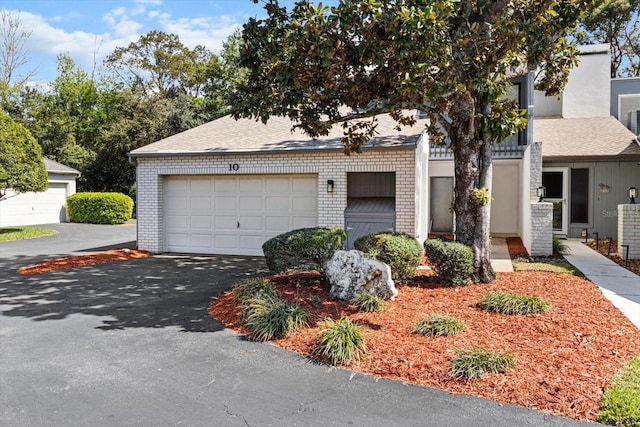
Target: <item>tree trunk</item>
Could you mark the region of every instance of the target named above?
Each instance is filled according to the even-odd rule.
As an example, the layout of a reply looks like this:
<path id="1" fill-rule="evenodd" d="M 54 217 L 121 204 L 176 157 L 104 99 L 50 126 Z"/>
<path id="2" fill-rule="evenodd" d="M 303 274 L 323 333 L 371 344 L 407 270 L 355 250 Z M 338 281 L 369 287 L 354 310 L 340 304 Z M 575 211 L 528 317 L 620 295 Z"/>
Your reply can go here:
<path id="1" fill-rule="evenodd" d="M 454 174 L 455 178 L 454 197 L 454 211 L 456 215 L 456 228 L 455 232 L 457 241 L 471 247 L 474 251 L 474 262 L 476 279 L 484 283 L 491 283 L 495 278 L 495 273 L 490 263 L 490 238 L 489 234 L 490 218 L 490 202 L 484 205 L 477 203 L 472 190 L 486 188 L 490 193 L 492 174 L 492 144 L 477 137 L 483 132 L 477 132 L 476 126 L 480 124 L 475 121 L 475 107 L 474 100 L 467 94 L 462 94 L 456 98 L 450 111 L 451 131 L 449 135 L 454 156 Z"/>

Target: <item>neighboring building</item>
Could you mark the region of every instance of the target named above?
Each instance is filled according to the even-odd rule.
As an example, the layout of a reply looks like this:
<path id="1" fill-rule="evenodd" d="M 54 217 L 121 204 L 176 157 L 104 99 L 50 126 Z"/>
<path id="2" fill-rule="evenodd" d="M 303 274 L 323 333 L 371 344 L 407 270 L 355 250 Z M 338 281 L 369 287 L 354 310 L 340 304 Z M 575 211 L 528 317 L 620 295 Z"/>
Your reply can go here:
<path id="1" fill-rule="evenodd" d="M 314 140 L 300 133 L 291 131 L 292 123 L 286 118 L 272 117 L 266 125 L 252 120 L 234 120 L 228 116 L 132 151 L 129 158 L 137 165 L 137 193 L 138 247 L 149 251 L 251 255 L 262 255 L 261 244 L 275 235 L 301 227 L 328 226 L 344 227 L 348 232 L 347 248 L 358 236 L 380 231 L 408 232 L 422 242 L 431 233 L 453 233 L 454 222 L 451 208 L 453 196 L 453 157 L 447 147 L 431 147 L 421 122 L 398 132 L 396 123 L 387 115 L 378 116 L 378 135 L 364 146 L 361 154 L 344 155 L 340 127 L 335 127 L 328 136 Z M 492 232 L 523 236 L 525 243 L 530 242 L 530 216 L 531 188 L 529 143 L 532 133 L 528 130 L 495 148 L 496 157 L 493 175 Z M 514 82 L 515 94 L 523 106 L 529 106 L 532 92 L 532 76 Z"/>
<path id="2" fill-rule="evenodd" d="M 66 198 L 76 192 L 76 178 L 80 176 L 80 172 L 74 169 L 48 159 L 43 158 L 48 175 L 48 188 L 43 192 L 36 192 L 18 193 L 8 190 L 5 199 L 0 202 L 0 227 L 35 225 L 64 222 L 68 221 L 66 209 Z"/>
<path id="3" fill-rule="evenodd" d="M 633 77 L 631 78 L 619 78 L 611 79 L 611 89 L 610 114 L 616 118 L 636 135 L 640 134 L 640 77 Z"/>
<path id="4" fill-rule="evenodd" d="M 567 85 L 560 97 L 547 97 L 537 90 L 534 97 L 535 115 L 533 126 L 533 140 L 542 144 L 543 165 L 542 183 L 546 190 L 545 200 L 554 204 L 553 233 L 580 238 L 585 230 L 590 236 L 597 232 L 601 238 L 617 236 L 617 204 L 628 203 L 627 190 L 630 186 L 640 187 L 640 147 L 634 133 L 613 117 L 610 101 L 614 96 L 619 97 L 621 92 L 610 81 L 610 53 L 608 45 L 583 46 L 579 64 L 571 71 Z"/>

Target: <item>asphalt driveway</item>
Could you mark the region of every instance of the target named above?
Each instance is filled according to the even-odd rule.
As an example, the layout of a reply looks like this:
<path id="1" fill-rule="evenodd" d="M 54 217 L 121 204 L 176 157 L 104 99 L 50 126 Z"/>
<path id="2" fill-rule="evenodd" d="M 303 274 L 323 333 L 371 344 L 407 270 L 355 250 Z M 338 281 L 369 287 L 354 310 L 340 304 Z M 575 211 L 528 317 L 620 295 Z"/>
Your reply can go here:
<path id="1" fill-rule="evenodd" d="M 206 313 L 211 300 L 242 278 L 266 273 L 263 258 L 166 255 L 39 275 L 19 276 L 15 269 L 55 254 L 82 253 L 96 248 L 130 246 L 135 240 L 135 226 L 85 226 L 61 224 L 58 237 L 0 244 L 0 425 L 15 426 L 407 426 L 568 426 L 591 425 L 491 401 L 374 378 L 312 362 L 269 344 L 251 342 L 226 329 Z"/>

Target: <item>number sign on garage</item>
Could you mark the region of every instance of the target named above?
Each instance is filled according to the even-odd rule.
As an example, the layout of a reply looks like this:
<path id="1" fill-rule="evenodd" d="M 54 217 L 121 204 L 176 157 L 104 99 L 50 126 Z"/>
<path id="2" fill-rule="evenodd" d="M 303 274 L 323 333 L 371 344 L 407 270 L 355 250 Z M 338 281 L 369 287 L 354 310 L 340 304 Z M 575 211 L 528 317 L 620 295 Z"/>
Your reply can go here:
<path id="1" fill-rule="evenodd" d="M 165 247 L 168 252 L 246 255 L 262 255 L 261 245 L 270 238 L 284 232 L 303 227 L 313 227 L 317 225 L 317 175 L 226 175 L 204 176 L 169 176 L 164 179 Z"/>

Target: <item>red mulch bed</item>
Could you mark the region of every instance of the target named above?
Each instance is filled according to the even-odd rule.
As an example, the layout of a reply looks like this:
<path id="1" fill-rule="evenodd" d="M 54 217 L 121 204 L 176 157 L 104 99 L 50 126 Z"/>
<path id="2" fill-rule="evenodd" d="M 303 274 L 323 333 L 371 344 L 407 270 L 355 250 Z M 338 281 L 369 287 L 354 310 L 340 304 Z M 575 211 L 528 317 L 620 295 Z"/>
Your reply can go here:
<path id="1" fill-rule="evenodd" d="M 56 271 L 71 269 L 76 267 L 80 267 L 114 262 L 147 257 L 151 255 L 149 252 L 132 249 L 122 249 L 118 250 L 112 250 L 92 253 L 85 255 L 73 256 L 55 259 L 36 264 L 23 267 L 18 269 L 18 273 L 23 275 L 34 274 L 39 274 Z"/>
<path id="2" fill-rule="evenodd" d="M 513 259 L 526 258 L 530 258 L 526 248 L 522 242 L 520 237 L 508 237 L 504 240 L 506 240 L 507 245 L 510 256 Z"/>
<path id="3" fill-rule="evenodd" d="M 399 295 L 395 301 L 387 301 L 387 310 L 382 313 L 358 313 L 346 302 L 332 300 L 329 296 L 329 285 L 315 272 L 273 276 L 273 280 L 286 301 L 300 305 L 308 314 L 310 327 L 301 329 L 287 338 L 272 341 L 275 345 L 309 356 L 318 332 L 316 322 L 327 317 L 338 318 L 345 315 L 365 326 L 368 350 L 366 358 L 349 366 L 354 371 L 437 388 L 456 393 L 470 394 L 577 419 L 595 420 L 604 387 L 616 372 L 629 360 L 640 353 L 640 331 L 606 299 L 592 283 L 579 277 L 540 272 L 500 273 L 494 283 L 487 285 L 477 284 L 459 288 L 443 287 L 424 271 L 411 284 L 399 287 Z M 512 352 L 516 360 L 515 366 L 505 374 L 489 374 L 479 380 L 457 380 L 446 376 L 455 349 L 465 349 L 480 346 L 495 350 Z M 552 302 L 551 311 L 533 316 L 511 316 L 485 312 L 473 306 L 488 291 L 505 291 L 538 296 Z M 415 319 L 428 313 L 446 313 L 465 321 L 465 329 L 456 337 L 425 337 L 410 333 Z M 231 291 L 214 300 L 210 307 L 210 314 L 229 327 L 243 334 L 247 332 L 238 321 L 239 308 L 233 301 Z"/>

